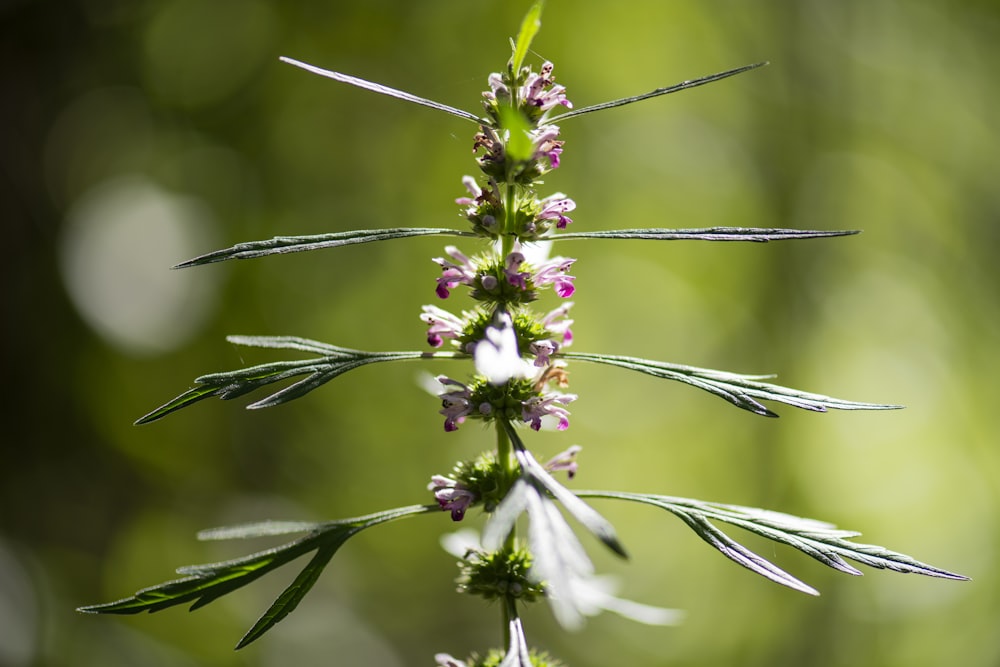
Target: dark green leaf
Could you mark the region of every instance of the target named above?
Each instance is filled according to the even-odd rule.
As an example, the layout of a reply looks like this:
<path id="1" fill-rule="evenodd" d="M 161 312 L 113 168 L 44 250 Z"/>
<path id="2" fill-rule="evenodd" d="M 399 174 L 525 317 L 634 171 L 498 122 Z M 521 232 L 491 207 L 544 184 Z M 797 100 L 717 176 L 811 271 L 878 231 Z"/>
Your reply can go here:
<path id="1" fill-rule="evenodd" d="M 586 232 L 562 232 L 552 237 L 556 240 L 591 239 L 630 239 L 653 240 L 696 240 L 719 241 L 765 242 L 781 240 L 836 237 L 859 234 L 859 230 L 805 230 L 770 228 L 715 227 L 702 229 L 670 229 L 660 228 L 613 230 Z"/>
<path id="2" fill-rule="evenodd" d="M 647 93 L 631 97 L 623 98 L 566 112 L 548 119 L 547 122 L 552 123 L 589 113 L 606 109 L 622 106 L 647 99 L 696 87 L 710 83 L 751 70 L 767 65 L 767 62 L 759 62 L 700 78 L 686 81 L 667 87 L 656 89 Z"/>
<path id="3" fill-rule="evenodd" d="M 285 254 L 408 237 L 436 235 L 475 237 L 474 233 L 442 228 L 393 228 L 374 230 L 358 230 L 317 235 L 301 236 L 282 236 L 264 240 L 239 243 L 229 248 L 211 252 L 178 264 L 173 268 L 184 268 L 235 259 L 248 259 L 277 254 Z"/>
<path id="4" fill-rule="evenodd" d="M 200 534 L 203 539 L 244 538 L 309 530 L 307 535 L 286 544 L 228 561 L 179 568 L 178 573 L 188 576 L 137 591 L 133 596 L 110 603 L 81 607 L 78 611 L 89 613 L 132 614 L 157 611 L 190 602 L 192 611 L 250 583 L 263 575 L 312 551 L 317 552 L 306 566 L 243 638 L 237 648 L 241 648 L 259 637 L 290 613 L 310 589 L 337 550 L 352 536 L 369 527 L 406 517 L 440 510 L 436 505 L 414 505 L 350 519 L 320 523 L 286 522 L 264 522 L 231 527 L 211 529 Z"/>
<path id="5" fill-rule="evenodd" d="M 273 362 L 236 370 L 203 375 L 195 379 L 197 386 L 181 394 L 137 420 L 136 425 L 149 423 L 206 398 L 213 397 L 228 400 L 242 396 L 262 387 L 305 375 L 306 377 L 249 405 L 249 409 L 272 407 L 301 397 L 342 374 L 368 364 L 424 358 L 444 359 L 467 358 L 467 355 L 449 351 L 437 352 L 402 351 L 398 352 L 369 352 L 334 346 L 298 337 L 231 336 L 226 339 L 235 344 L 267 348 L 290 349 L 324 355 L 313 359 Z"/>
<path id="6" fill-rule="evenodd" d="M 253 538 L 314 531 L 322 528 L 324 524 L 313 522 L 289 521 L 264 521 L 232 526 L 201 530 L 197 536 L 199 540 L 209 541 Z"/>
<path id="7" fill-rule="evenodd" d="M 307 566 L 301 571 L 290 585 L 279 596 L 237 644 L 236 649 L 242 648 L 254 641 L 287 616 L 294 609 L 313 586 L 336 551 L 340 544 L 320 547 Z"/>
<path id="8" fill-rule="evenodd" d="M 802 391 L 759 381 L 772 376 L 764 375 L 746 375 L 616 355 L 566 352 L 559 355 L 564 358 L 601 363 L 641 372 L 661 378 L 678 381 L 707 391 L 741 408 L 762 416 L 775 417 L 779 416 L 755 399 L 775 401 L 810 411 L 825 412 L 829 409 L 852 410 L 880 410 L 901 409 L 898 405 L 855 402 Z"/>

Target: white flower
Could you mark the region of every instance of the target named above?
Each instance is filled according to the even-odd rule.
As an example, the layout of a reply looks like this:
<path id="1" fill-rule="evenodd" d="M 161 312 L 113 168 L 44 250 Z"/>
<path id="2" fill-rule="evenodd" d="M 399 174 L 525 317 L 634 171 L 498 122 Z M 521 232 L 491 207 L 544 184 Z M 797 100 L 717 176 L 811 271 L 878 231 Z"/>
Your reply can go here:
<path id="1" fill-rule="evenodd" d="M 496 318 L 497 325 L 486 328 L 484 339 L 477 343 L 474 350 L 474 362 L 477 373 L 485 377 L 490 384 L 497 386 L 504 384 L 513 378 L 524 379 L 533 377 L 536 371 L 531 364 L 520 357 L 516 335 L 510 315 L 506 313 L 499 313 Z"/>

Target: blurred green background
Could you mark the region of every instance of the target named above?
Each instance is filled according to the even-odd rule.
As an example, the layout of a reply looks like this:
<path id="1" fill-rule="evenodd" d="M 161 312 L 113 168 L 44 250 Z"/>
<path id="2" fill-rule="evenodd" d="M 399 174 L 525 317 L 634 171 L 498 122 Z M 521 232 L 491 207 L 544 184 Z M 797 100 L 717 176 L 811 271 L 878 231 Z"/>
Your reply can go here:
<path id="1" fill-rule="evenodd" d="M 445 513 L 379 528 L 349 542 L 299 609 L 263 639 L 238 653 L 231 648 L 295 572 L 279 572 L 192 615 L 181 609 L 134 617 L 82 617 L 74 607 L 118 598 L 171 577 L 174 567 L 236 556 L 263 545 L 197 543 L 197 529 L 247 520 L 341 518 L 428 500 L 426 480 L 490 444 L 475 424 L 445 436 L 435 400 L 418 387 L 420 372 L 456 372 L 455 366 L 394 365 L 361 369 L 286 407 L 248 413 L 241 402 L 205 402 L 153 425 L 134 428 L 131 421 L 185 389 L 196 375 L 279 358 L 225 343 L 226 333 L 299 335 L 365 349 L 419 349 L 425 340 L 418 307 L 431 301 L 442 239 L 424 238 L 170 272 L 173 263 L 238 241 L 360 228 L 456 225 L 461 175 L 471 172 L 471 123 L 319 78 L 278 62 L 283 54 L 475 111 L 488 73 L 502 67 L 527 2 L 278 2 L 274 0 L 8 0 L 0 6 L 4 357 L 6 381 L 0 461 L 0 665 L 430 665 L 437 650 L 459 655 L 499 643 L 499 612 L 454 593 L 455 561 L 437 543 L 452 526 Z M 646 508 L 595 503 L 617 526 L 633 560 L 617 563 L 588 540 L 600 569 L 621 575 L 623 596 L 689 612 L 679 628 L 648 628 L 605 614 L 574 635 L 559 631 L 544 607 L 528 611 L 528 638 L 573 665 L 983 666 L 1000 664 L 997 411 L 1000 209 L 994 112 L 999 106 L 1000 6 L 981 1 L 607 2 L 549 0 L 535 46 L 579 107 L 765 59 L 771 66 L 707 87 L 566 122 L 564 164 L 545 184 L 577 199 L 574 230 L 735 225 L 865 230 L 854 238 L 769 244 L 574 242 L 559 251 L 577 257 L 576 350 L 619 353 L 744 372 L 777 372 L 785 384 L 849 399 L 906 404 L 904 412 L 815 414 L 780 408 L 781 420 L 760 419 L 693 389 L 602 367 L 573 365 L 574 423 L 567 433 L 531 436 L 541 456 L 581 443 L 580 487 L 646 491 L 764 507 L 829 520 L 882 544 L 974 579 L 956 583 L 868 570 L 861 580 L 834 573 L 796 552 L 746 540 L 824 594 L 814 599 L 774 585 L 724 560 L 672 517 Z"/>

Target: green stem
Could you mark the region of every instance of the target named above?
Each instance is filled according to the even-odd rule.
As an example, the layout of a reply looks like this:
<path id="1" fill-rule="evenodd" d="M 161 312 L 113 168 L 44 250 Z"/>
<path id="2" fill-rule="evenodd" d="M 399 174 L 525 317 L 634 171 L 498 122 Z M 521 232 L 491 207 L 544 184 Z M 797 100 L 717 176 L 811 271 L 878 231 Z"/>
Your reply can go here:
<path id="1" fill-rule="evenodd" d="M 502 235 L 502 251 L 501 260 L 506 257 L 512 252 L 515 239 L 516 197 L 516 185 L 509 181 L 506 183 L 505 202 L 505 217 Z"/>
<path id="2" fill-rule="evenodd" d="M 512 479 L 516 478 L 517 466 L 517 462 L 514 456 L 510 439 L 504 424 L 499 421 L 497 423 L 497 462 L 502 468 L 507 479 Z"/>
<path id="3" fill-rule="evenodd" d="M 511 441 L 504 424 L 498 421 L 497 426 L 497 462 L 505 472 L 505 479 L 514 479 L 517 467 L 517 461 L 513 453 Z M 507 647 L 510 643 L 510 623 L 516 612 L 513 601 L 508 599 L 502 606 L 502 618 L 503 646 Z M 511 529 L 501 550 L 508 552 L 514 551 L 516 538 L 516 526 Z"/>
<path id="4" fill-rule="evenodd" d="M 503 611 L 502 615 L 503 625 L 503 645 L 505 648 L 510 646 L 511 640 L 510 627 L 512 619 L 516 617 L 516 610 L 514 601 L 508 598 L 506 598 L 502 607 Z"/>

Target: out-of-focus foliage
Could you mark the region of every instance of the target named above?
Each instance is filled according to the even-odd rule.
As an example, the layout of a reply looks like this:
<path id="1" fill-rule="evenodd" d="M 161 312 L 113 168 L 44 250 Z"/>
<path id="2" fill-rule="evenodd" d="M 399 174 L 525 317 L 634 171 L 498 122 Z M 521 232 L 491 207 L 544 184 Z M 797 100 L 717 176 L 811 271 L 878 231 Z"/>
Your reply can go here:
<path id="1" fill-rule="evenodd" d="M 472 172 L 470 123 L 306 74 L 276 60 L 283 54 L 476 111 L 487 74 L 503 66 L 527 2 L 434 2 L 280 3 L 275 0 L 81 0 L 53 3 L 14 0 L 0 7 L 0 205 L 4 234 L 4 433 L 0 443 L 0 665 L 228 665 L 427 664 L 438 650 L 460 655 L 500 642 L 497 612 L 454 593 L 455 560 L 438 547 L 438 533 L 452 529 L 448 516 L 381 528 L 353 539 L 293 616 L 241 653 L 230 647 L 288 580 L 267 581 L 190 615 L 180 610 L 124 619 L 79 616 L 74 607 L 112 599 L 168 577 L 174 566 L 235 557 L 229 545 L 194 541 L 200 527 L 267 519 L 325 520 L 429 501 L 426 480 L 484 446 L 476 428 L 443 434 L 435 400 L 419 389 L 420 364 L 373 365 L 275 410 L 248 412 L 235 403 L 206 402 L 146 427 L 131 422 L 184 389 L 199 374 L 269 361 L 271 357 L 225 343 L 225 334 L 302 336 L 365 350 L 415 349 L 424 341 L 418 307 L 431 300 L 441 239 L 423 238 L 170 271 L 177 262 L 245 240 L 366 228 L 459 226 L 460 175 Z M 718 84 L 566 122 L 564 165 L 546 180 L 576 200 L 574 232 L 614 228 L 743 226 L 865 230 L 857 237 L 762 245 L 577 241 L 576 348 L 755 373 L 778 372 L 782 383 L 845 398 L 907 405 L 891 413 L 788 414 L 766 421 L 689 390 L 600 365 L 574 364 L 571 389 L 580 394 L 570 432 L 538 435 L 542 454 L 583 444 L 578 484 L 766 507 L 864 530 L 864 538 L 974 578 L 963 584 L 871 572 L 861 579 L 840 576 L 792 553 L 773 552 L 824 593 L 815 600 L 749 575 L 652 511 L 597 501 L 633 557 L 623 565 L 593 549 L 599 565 L 624 576 L 623 596 L 688 611 L 682 626 L 659 630 L 604 616 L 566 636 L 542 608 L 525 623 L 530 640 L 573 665 L 995 665 L 1000 657 L 997 559 L 1000 463 L 996 409 L 1000 196 L 996 175 L 1000 8 L 989 2 L 636 2 L 625 12 L 604 2 L 551 0 L 530 57 L 551 59 L 576 105 L 591 104 L 764 59 L 772 65 Z"/>

